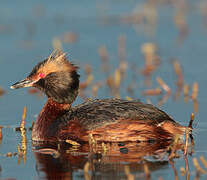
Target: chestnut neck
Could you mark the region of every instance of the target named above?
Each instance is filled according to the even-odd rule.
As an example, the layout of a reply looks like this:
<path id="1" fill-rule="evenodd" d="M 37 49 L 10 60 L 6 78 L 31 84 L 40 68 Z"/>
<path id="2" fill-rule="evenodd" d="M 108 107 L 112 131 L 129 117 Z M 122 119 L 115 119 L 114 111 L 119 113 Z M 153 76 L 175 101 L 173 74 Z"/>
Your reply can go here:
<path id="1" fill-rule="evenodd" d="M 42 111 L 47 111 L 51 113 L 51 115 L 55 115 L 56 113 L 56 115 L 60 114 L 60 115 L 65 112 L 65 111 L 70 109 L 71 105 L 72 104 L 66 103 L 59 103 L 55 101 L 51 98 L 48 98 L 48 99 L 41 112 L 39 113 L 42 113 Z"/>
<path id="2" fill-rule="evenodd" d="M 71 105 L 72 104 L 62 104 L 55 102 L 52 98 L 48 98 L 47 102 L 46 103 L 39 114 L 37 119 L 34 125 L 32 132 L 32 140 L 41 141 L 49 141 L 54 139 L 56 134 L 55 132 L 58 130 L 58 126 L 57 128 L 51 128 L 54 123 L 57 119 L 63 115 L 70 109 Z"/>

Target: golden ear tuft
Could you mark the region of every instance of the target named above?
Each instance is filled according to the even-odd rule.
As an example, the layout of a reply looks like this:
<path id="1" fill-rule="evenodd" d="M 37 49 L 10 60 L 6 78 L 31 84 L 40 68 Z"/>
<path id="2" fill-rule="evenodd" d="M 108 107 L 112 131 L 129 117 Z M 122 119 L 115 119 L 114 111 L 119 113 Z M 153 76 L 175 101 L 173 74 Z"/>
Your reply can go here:
<path id="1" fill-rule="evenodd" d="M 57 62 L 61 62 L 61 61 L 66 59 L 66 53 L 62 53 L 62 54 L 55 56 L 55 61 Z"/>
<path id="2" fill-rule="evenodd" d="M 71 71 L 75 71 L 79 68 L 72 63 L 67 60 L 67 58 L 66 53 L 61 52 L 63 51 L 58 50 L 54 50 L 50 55 L 48 58 L 47 62 L 43 65 L 39 71 L 41 72 L 45 72 L 43 73 L 48 74 L 52 72 L 64 71 L 73 72 Z"/>

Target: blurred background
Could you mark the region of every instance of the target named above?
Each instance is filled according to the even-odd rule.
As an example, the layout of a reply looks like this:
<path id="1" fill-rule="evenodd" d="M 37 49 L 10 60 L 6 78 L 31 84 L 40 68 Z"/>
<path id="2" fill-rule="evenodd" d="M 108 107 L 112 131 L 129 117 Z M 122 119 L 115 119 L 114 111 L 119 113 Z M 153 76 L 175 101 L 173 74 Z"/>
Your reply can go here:
<path id="1" fill-rule="evenodd" d="M 190 114 L 195 112 L 194 133 L 195 144 L 193 155 L 188 158 L 191 177 L 197 176 L 197 172 L 193 162 L 193 158 L 199 159 L 201 155 L 207 158 L 206 130 L 207 126 L 205 114 L 207 101 L 205 97 L 207 60 L 207 0 L 143 0 L 137 1 L 133 0 L 77 1 L 25 1 L 1 1 L 0 12 L 0 102 L 0 122 L 3 138 L 1 142 L 0 151 L 1 178 L 32 179 L 39 179 L 40 175 L 35 168 L 36 162 L 32 152 L 31 132 L 27 130 L 26 151 L 22 146 L 22 135 L 14 129 L 20 126 L 23 109 L 27 106 L 27 114 L 25 122 L 27 128 L 31 126 L 46 100 L 45 96 L 33 89 L 10 90 L 9 88 L 13 83 L 26 77 L 37 63 L 48 57 L 54 48 L 62 50 L 67 53 L 68 59 L 80 67 L 81 83 L 79 96 L 74 104 L 78 104 L 90 98 L 120 97 L 124 99 L 139 99 L 146 103 L 151 103 L 161 108 L 183 125 L 187 125 L 190 119 Z M 152 171 L 151 179 L 172 179 L 174 170 L 168 164 Z M 184 166 L 183 155 L 174 164 L 178 177 L 184 178 L 180 172 L 180 168 Z M 83 179 L 83 171 L 78 170 L 71 177 L 75 179 Z M 18 152 L 22 148 L 25 154 L 23 160 L 13 153 Z M 112 174 L 111 178 L 126 179 L 125 175 Z M 136 169 L 133 173 L 134 179 L 138 178 L 141 172 Z M 110 178 L 103 175 L 99 177 L 105 179 Z M 8 153 L 12 152 L 11 158 Z M 206 177 L 201 174 L 201 178 Z"/>

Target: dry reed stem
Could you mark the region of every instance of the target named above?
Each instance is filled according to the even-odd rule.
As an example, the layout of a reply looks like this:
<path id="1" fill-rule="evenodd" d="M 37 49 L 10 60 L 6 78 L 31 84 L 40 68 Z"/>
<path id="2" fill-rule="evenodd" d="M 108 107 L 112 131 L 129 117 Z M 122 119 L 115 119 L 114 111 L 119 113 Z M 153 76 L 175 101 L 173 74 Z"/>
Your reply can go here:
<path id="1" fill-rule="evenodd" d="M 162 90 L 158 87 L 159 88 L 152 89 L 148 89 L 143 91 L 142 94 L 142 95 L 147 96 L 156 96 L 161 94 L 162 92 Z"/>
<path id="2" fill-rule="evenodd" d="M 198 83 L 196 82 L 194 82 L 192 88 L 192 97 L 191 95 L 192 100 L 196 100 L 198 95 Z"/>
<path id="3" fill-rule="evenodd" d="M 174 179 L 176 180 L 180 179 L 178 178 L 178 174 L 176 169 L 174 165 L 174 163 L 171 159 L 169 162 L 173 170 L 175 178 L 174 176 Z"/>
<path id="4" fill-rule="evenodd" d="M 26 163 L 26 159 L 27 145 L 26 130 L 25 125 L 25 121 L 27 109 L 25 106 L 24 109 L 23 113 L 20 127 L 21 135 L 22 139 L 21 140 L 21 152 L 24 164 Z"/>
<path id="5" fill-rule="evenodd" d="M 23 155 L 22 153 L 22 149 L 21 151 L 20 145 L 17 146 L 18 155 L 18 159 L 17 163 L 20 164 L 21 163 L 21 159 Z"/>
<path id="6" fill-rule="evenodd" d="M 144 162 L 144 167 L 145 179 L 148 180 L 150 179 L 151 175 L 151 173 L 149 169 L 147 164 L 145 163 Z"/>
<path id="7" fill-rule="evenodd" d="M 132 175 L 130 171 L 130 167 L 127 165 L 125 166 L 124 167 L 124 171 L 127 177 L 127 180 L 134 180 L 135 179 L 134 175 Z"/>
<path id="8" fill-rule="evenodd" d="M 176 60 L 174 60 L 173 63 L 174 70 L 177 76 L 177 85 L 179 88 L 183 88 L 182 87 L 184 83 L 184 80 L 182 72 L 182 69 L 178 61 Z"/>
<path id="9" fill-rule="evenodd" d="M 21 139 L 22 149 L 21 147 L 22 151 L 23 156 L 22 156 L 24 164 L 26 163 L 26 158 L 27 148 L 27 144 L 26 131 L 25 130 L 21 130 L 21 134 L 22 140 Z"/>
<path id="10" fill-rule="evenodd" d="M 186 157 L 188 150 L 188 143 L 190 130 L 187 128 L 186 127 L 185 134 L 185 141 L 184 154 Z"/>
<path id="11" fill-rule="evenodd" d="M 89 173 L 90 163 L 87 161 L 84 166 L 83 171 L 84 169 L 84 176 L 85 180 L 91 180 L 91 177 Z"/>
<path id="12" fill-rule="evenodd" d="M 189 171 L 189 167 L 188 163 L 187 154 L 184 156 L 185 164 L 185 170 L 186 176 L 186 180 L 189 180 L 190 175 Z"/>
<path id="13" fill-rule="evenodd" d="M 188 102 L 189 94 L 190 86 L 186 84 L 185 83 L 183 88 L 184 94 L 184 102 Z"/>
<path id="14" fill-rule="evenodd" d="M 120 87 L 121 79 L 121 73 L 120 69 L 116 69 L 114 75 L 114 84 L 116 88 L 119 88 Z"/>
<path id="15" fill-rule="evenodd" d="M 102 63 L 101 68 L 103 72 L 109 72 L 109 68 L 110 70 L 109 66 L 108 61 L 109 63 L 109 56 L 107 50 L 105 46 L 101 46 L 98 50 L 99 55 L 101 58 Z"/>
<path id="16" fill-rule="evenodd" d="M 207 169 L 207 162 L 205 158 L 203 157 L 205 156 L 200 156 L 200 159 L 205 168 Z"/>
<path id="17" fill-rule="evenodd" d="M 206 171 L 203 169 L 201 167 L 197 160 L 197 158 L 193 158 L 193 163 L 198 173 L 205 174 L 206 174 Z"/>
<path id="18" fill-rule="evenodd" d="M 153 72 L 153 70 L 154 72 L 159 64 L 158 62 L 157 64 L 157 59 L 158 59 L 156 54 L 157 48 L 155 44 L 153 43 L 146 43 L 142 45 L 141 50 L 144 55 L 145 59 L 145 66 L 141 71 L 141 72 L 145 77 L 145 84 L 148 88 L 151 84 L 151 76 Z"/>
<path id="19" fill-rule="evenodd" d="M 197 100 L 193 100 L 193 108 L 195 113 L 198 113 L 198 101 Z"/>
<path id="20" fill-rule="evenodd" d="M 23 112 L 22 117 L 22 118 L 20 126 L 20 130 L 23 129 L 25 129 L 25 121 L 27 109 L 25 105 Z"/>
<path id="21" fill-rule="evenodd" d="M 157 59 L 159 59 L 156 55 L 157 48 L 155 44 L 153 43 L 146 43 L 142 45 L 141 50 L 145 57 L 145 67 L 142 71 L 143 74 L 146 75 L 151 75 L 151 74 L 157 67 L 158 64 L 159 66 L 159 63 L 157 63 Z"/>
<path id="22" fill-rule="evenodd" d="M 171 90 L 167 84 L 163 81 L 161 77 L 157 77 L 156 79 L 158 83 L 163 89 L 164 90 L 169 94 L 171 93 Z"/>
<path id="23" fill-rule="evenodd" d="M 190 121 L 188 127 L 190 127 L 192 129 L 193 122 L 195 117 L 194 113 L 191 113 Z"/>

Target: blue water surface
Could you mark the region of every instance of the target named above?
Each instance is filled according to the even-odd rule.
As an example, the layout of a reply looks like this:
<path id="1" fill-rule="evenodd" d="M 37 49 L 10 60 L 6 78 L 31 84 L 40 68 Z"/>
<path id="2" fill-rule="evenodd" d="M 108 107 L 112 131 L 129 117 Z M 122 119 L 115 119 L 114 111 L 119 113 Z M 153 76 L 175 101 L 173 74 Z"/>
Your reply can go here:
<path id="1" fill-rule="evenodd" d="M 27 131 L 27 148 L 25 164 L 22 159 L 18 164 L 18 156 L 6 157 L 7 152 L 18 152 L 17 147 L 22 147 L 22 140 L 21 133 L 14 131 L 20 124 L 23 108 L 27 106 L 26 127 L 31 127 L 43 105 L 47 98 L 29 94 L 27 89 L 12 90 L 9 88 L 13 83 L 26 77 L 37 63 L 47 57 L 53 51 L 53 39 L 62 37 L 66 32 L 74 32 L 77 36 L 77 41 L 73 43 L 62 43 L 62 47 L 72 61 L 80 67 L 81 82 L 85 80 L 84 66 L 90 63 L 94 78 L 93 83 L 100 81 L 104 82 L 107 76 L 114 73 L 120 62 L 117 54 L 118 48 L 118 40 L 121 36 L 125 36 L 126 58 L 128 66 L 126 76 L 122 83 L 120 93 L 122 99 L 131 96 L 126 90 L 131 81 L 134 85 L 134 94 L 132 98 L 140 99 L 147 103 L 147 98 L 142 95 L 142 91 L 147 88 L 144 84 L 144 79 L 140 72 L 144 65 L 144 57 L 140 49 L 144 43 L 154 43 L 158 48 L 158 54 L 161 59 L 161 64 L 152 77 L 152 89 L 157 87 L 156 77 L 160 76 L 171 87 L 172 93 L 168 101 L 160 107 L 169 114 L 177 121 L 184 125 L 188 124 L 191 112 L 194 112 L 193 103 L 190 99 L 186 104 L 182 93 L 176 102 L 173 97 L 176 91 L 176 75 L 173 69 L 172 60 L 177 59 L 182 66 L 184 82 L 192 87 L 193 82 L 198 82 L 199 88 L 197 101 L 199 106 L 198 113 L 195 114 L 195 125 L 194 135 L 195 143 L 193 155 L 188 157 L 191 178 L 195 178 L 196 170 L 192 161 L 192 157 L 199 159 L 202 154 L 207 159 L 206 129 L 207 127 L 205 110 L 207 102 L 205 96 L 207 86 L 206 82 L 207 32 L 207 16 L 202 15 L 202 11 L 207 5 L 206 1 L 182 1 L 186 4 L 172 1 L 155 1 L 151 5 L 154 9 L 146 10 L 150 2 L 130 0 L 78 1 L 8 1 L 0 0 L 0 85 L 6 92 L 0 99 L 0 123 L 3 127 L 2 131 L 3 137 L 0 148 L 1 179 L 11 178 L 20 179 L 53 179 L 45 174 L 46 170 L 38 165 L 38 158 L 32 150 L 31 132 Z M 144 178 L 143 168 L 139 169 L 140 162 L 128 162 L 128 158 L 122 160 L 118 158 L 116 162 L 110 159 L 102 163 L 96 162 L 97 170 L 93 169 L 89 174 L 92 179 L 127 179 L 123 164 L 129 164 L 131 171 L 135 178 Z M 78 156 L 79 161 L 73 164 L 73 158 L 62 156 L 58 159 L 46 154 L 41 160 L 59 166 L 64 175 L 71 179 L 86 179 L 83 170 L 85 162 L 92 160 L 88 155 Z M 174 179 L 175 174 L 172 167 L 168 161 L 163 160 L 163 162 L 148 164 L 151 171 L 151 179 L 157 179 L 161 177 L 165 179 Z M 122 20 L 135 12 L 145 15 L 154 10 L 157 18 L 154 24 L 150 24 L 146 19 L 141 23 L 134 24 Z M 101 73 L 101 59 L 97 50 L 104 45 L 109 55 L 110 74 Z M 175 17 L 179 12 L 184 14 L 187 31 L 186 37 L 181 37 L 179 29 L 175 24 Z M 180 151 L 180 158 L 176 159 L 174 164 L 180 179 L 185 179 L 180 173 L 180 168 L 185 166 L 183 153 Z M 98 91 L 97 98 L 112 97 L 109 90 L 104 84 Z M 161 97 L 149 97 L 155 106 Z M 88 97 L 93 97 L 89 88 L 86 92 Z M 74 104 L 78 104 L 84 101 L 79 97 Z M 61 158 L 69 159 L 67 164 L 63 163 Z M 51 172 L 58 168 L 55 166 L 47 171 Z M 135 73 L 137 78 L 132 79 Z M 138 73 L 134 70 L 135 65 Z M 201 179 L 206 177 L 202 174 Z"/>

